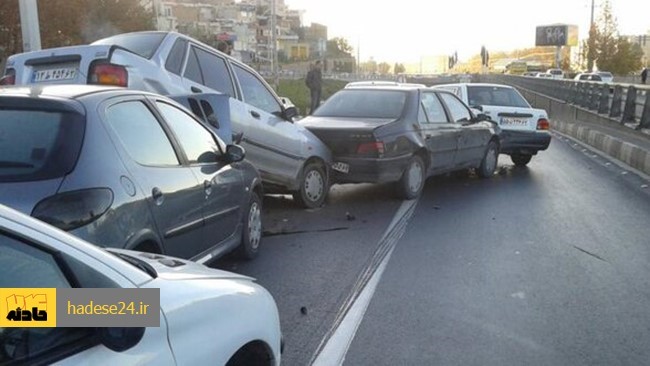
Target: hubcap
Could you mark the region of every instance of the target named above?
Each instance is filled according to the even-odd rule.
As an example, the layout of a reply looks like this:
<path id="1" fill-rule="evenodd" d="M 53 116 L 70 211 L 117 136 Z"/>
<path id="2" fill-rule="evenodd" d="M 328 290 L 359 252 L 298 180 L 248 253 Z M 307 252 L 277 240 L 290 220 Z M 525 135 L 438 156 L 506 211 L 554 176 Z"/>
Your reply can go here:
<path id="1" fill-rule="evenodd" d="M 307 173 L 305 179 L 304 186 L 305 194 L 308 199 L 313 202 L 318 201 L 321 197 L 323 193 L 324 189 L 324 180 L 321 174 L 316 170 L 312 170 Z"/>
<path id="2" fill-rule="evenodd" d="M 251 204 L 248 216 L 248 235 L 251 249 L 256 250 L 259 246 L 261 239 L 262 230 L 261 213 L 260 208 L 256 201 Z"/>
<path id="3" fill-rule="evenodd" d="M 414 161 L 410 166 L 408 174 L 408 180 L 409 190 L 414 193 L 418 191 L 421 187 L 423 180 L 423 173 L 422 166 Z"/>

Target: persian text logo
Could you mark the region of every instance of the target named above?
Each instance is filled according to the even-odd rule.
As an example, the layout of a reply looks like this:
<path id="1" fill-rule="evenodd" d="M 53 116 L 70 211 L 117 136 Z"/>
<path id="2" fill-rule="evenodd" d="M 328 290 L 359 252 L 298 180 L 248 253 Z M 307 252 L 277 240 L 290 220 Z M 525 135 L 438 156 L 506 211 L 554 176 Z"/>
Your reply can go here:
<path id="1" fill-rule="evenodd" d="M 56 326 L 56 289 L 26 289 L 22 288 L 8 289 L 4 288 L 0 290 L 0 322 L 0 327 L 52 327 Z"/>

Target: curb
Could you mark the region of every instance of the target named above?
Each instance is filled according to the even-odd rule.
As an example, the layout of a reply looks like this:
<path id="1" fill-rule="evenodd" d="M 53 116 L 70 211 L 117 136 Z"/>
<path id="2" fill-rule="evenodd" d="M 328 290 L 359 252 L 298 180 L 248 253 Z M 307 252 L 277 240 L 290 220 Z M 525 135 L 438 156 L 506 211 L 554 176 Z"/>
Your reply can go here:
<path id="1" fill-rule="evenodd" d="M 650 176 L 650 151 L 620 139 L 603 133 L 580 124 L 556 120 L 552 122 L 552 129 L 560 132 L 577 139 L 610 156 Z"/>

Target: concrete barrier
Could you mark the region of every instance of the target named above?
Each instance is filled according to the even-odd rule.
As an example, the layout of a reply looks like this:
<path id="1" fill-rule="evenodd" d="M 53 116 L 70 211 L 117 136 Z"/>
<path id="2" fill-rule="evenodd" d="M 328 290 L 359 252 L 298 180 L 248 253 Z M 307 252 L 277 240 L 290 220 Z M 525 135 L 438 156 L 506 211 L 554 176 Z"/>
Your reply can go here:
<path id="1" fill-rule="evenodd" d="M 617 121 L 583 108 L 543 95 L 524 89 L 518 88 L 534 107 L 545 109 L 549 115 L 552 129 L 572 137 L 650 176 L 650 137 L 640 136 L 638 132 L 621 124 Z M 640 139 L 648 138 L 647 143 Z M 614 133 L 608 133 L 602 129 L 607 130 Z M 639 140 L 639 144 L 632 142 Z"/>

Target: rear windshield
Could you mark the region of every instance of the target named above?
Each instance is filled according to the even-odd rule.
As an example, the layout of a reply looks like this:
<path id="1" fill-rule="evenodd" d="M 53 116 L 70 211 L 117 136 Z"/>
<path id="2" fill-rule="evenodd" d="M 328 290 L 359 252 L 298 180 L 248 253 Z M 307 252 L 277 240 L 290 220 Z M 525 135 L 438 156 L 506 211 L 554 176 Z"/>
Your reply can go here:
<path id="1" fill-rule="evenodd" d="M 609 72 L 599 72 L 599 75 L 603 77 L 613 77 L 613 75 Z"/>
<path id="2" fill-rule="evenodd" d="M 380 90 L 352 89 L 339 91 L 331 97 L 321 106 L 315 111 L 314 116 L 338 117 L 395 119 L 401 116 L 405 105 L 406 97 L 406 91 Z"/>
<path id="3" fill-rule="evenodd" d="M 515 89 L 495 86 L 472 86 L 468 88 L 468 99 L 470 106 L 490 105 L 527 108 L 531 108 L 528 103 Z"/>
<path id="4" fill-rule="evenodd" d="M 560 70 L 549 70 L 549 73 L 553 75 L 561 75 L 563 72 Z"/>
<path id="5" fill-rule="evenodd" d="M 51 179 L 61 177 L 70 172 L 76 163 L 81 146 L 85 127 L 83 116 L 75 113 L 38 110 L 28 110 L 0 108 L 0 182 L 18 182 Z"/>
<path id="6" fill-rule="evenodd" d="M 142 57 L 149 59 L 153 56 L 165 37 L 167 33 L 132 33 L 128 34 L 123 34 L 99 40 L 91 43 L 95 45 L 115 45 L 126 49 Z"/>

